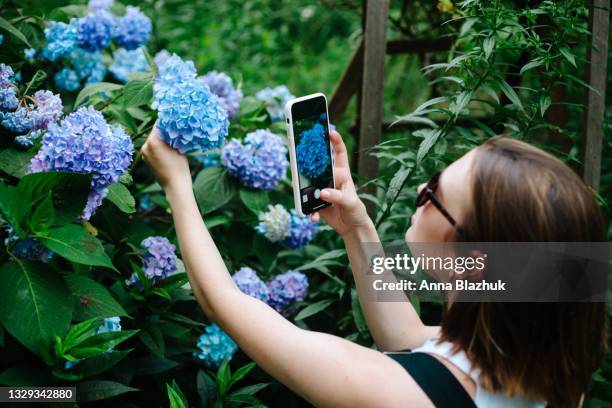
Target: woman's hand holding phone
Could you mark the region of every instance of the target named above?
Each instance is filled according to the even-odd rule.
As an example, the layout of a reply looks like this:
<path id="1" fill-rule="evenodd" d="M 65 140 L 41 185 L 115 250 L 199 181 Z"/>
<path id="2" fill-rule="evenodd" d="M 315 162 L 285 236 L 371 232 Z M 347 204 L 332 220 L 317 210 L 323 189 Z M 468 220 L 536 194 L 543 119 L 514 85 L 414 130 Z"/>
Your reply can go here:
<path id="1" fill-rule="evenodd" d="M 321 199 L 335 205 L 323 209 L 311 215 L 312 221 L 317 221 L 321 218 L 339 234 L 344 237 L 350 234 L 361 227 L 372 227 L 372 222 L 367 213 L 365 205 L 358 196 L 353 182 L 349 165 L 348 156 L 346 148 L 340 134 L 335 131 L 330 131 L 330 140 L 333 146 L 334 158 L 333 162 L 335 183 L 336 188 L 326 188 L 321 191 Z"/>

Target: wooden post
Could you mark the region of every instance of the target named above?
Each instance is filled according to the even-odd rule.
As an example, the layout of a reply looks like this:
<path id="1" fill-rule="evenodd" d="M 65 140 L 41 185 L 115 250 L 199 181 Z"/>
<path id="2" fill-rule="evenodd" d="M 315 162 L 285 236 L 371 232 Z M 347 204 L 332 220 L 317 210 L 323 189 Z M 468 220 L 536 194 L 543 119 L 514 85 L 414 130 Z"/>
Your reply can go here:
<path id="1" fill-rule="evenodd" d="M 583 133 L 581 151 L 581 155 L 583 162 L 583 177 L 586 183 L 596 190 L 599 188 L 601 165 L 603 130 L 603 123 L 605 104 L 608 46 L 609 10 L 610 0 L 589 0 L 589 28 L 591 32 L 591 43 L 587 53 L 586 75 L 586 82 L 594 89 L 586 88 L 585 93 L 585 108 L 583 120 Z"/>
<path id="2" fill-rule="evenodd" d="M 378 161 L 376 157 L 370 154 L 370 149 L 380 142 L 382 130 L 382 114 L 384 75 L 386 48 L 386 34 L 389 4 L 389 0 L 368 0 L 365 9 L 366 13 L 365 20 L 364 42 L 363 77 L 360 97 L 361 101 L 359 115 L 360 119 L 359 128 L 359 148 L 357 168 L 359 174 L 367 181 L 374 179 L 378 176 Z M 375 184 L 371 184 L 364 190 L 370 193 L 374 192 Z M 369 212 L 373 210 L 372 206 L 368 206 Z"/>

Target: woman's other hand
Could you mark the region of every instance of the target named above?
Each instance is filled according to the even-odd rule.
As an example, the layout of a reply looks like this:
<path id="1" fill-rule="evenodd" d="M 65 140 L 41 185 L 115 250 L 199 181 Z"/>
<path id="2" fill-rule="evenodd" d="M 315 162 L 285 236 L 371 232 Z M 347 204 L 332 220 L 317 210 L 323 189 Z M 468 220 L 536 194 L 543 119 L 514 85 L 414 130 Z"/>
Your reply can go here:
<path id="1" fill-rule="evenodd" d="M 155 124 L 152 130 L 141 150 L 141 154 L 146 163 L 151 167 L 157 180 L 164 190 L 170 187 L 178 186 L 191 188 L 191 176 L 187 158 L 182 154 L 172 148 L 162 140 L 161 132 Z"/>
<path id="2" fill-rule="evenodd" d="M 334 205 L 321 210 L 319 212 L 313 213 L 311 217 L 313 221 L 318 221 L 320 217 L 343 237 L 362 227 L 370 227 L 372 223 L 367 213 L 365 205 L 358 197 L 350 172 L 347 150 L 339 133 L 332 131 L 330 137 L 334 152 L 334 168 L 335 188 L 326 188 L 321 191 L 321 199 Z"/>

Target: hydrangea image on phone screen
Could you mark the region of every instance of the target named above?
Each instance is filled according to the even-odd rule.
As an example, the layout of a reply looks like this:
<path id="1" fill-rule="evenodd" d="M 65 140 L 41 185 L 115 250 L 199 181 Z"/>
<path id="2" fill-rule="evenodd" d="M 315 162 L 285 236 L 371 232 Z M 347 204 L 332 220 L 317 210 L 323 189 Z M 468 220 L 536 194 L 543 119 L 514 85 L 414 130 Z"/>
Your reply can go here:
<path id="1" fill-rule="evenodd" d="M 324 98 L 315 98 L 293 110 L 293 130 L 295 141 L 295 148 L 297 167 L 299 177 L 300 199 L 303 212 L 307 213 L 327 205 L 320 197 L 320 191 L 327 187 L 333 187 L 333 178 L 329 139 L 329 127 Z"/>

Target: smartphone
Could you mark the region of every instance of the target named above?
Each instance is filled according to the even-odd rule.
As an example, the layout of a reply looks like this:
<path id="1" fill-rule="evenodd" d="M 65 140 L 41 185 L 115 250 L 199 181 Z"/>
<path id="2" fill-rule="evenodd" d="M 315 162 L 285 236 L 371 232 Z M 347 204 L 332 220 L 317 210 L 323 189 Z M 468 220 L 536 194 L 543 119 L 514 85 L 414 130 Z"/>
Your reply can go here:
<path id="1" fill-rule="evenodd" d="M 317 93 L 289 100 L 285 106 L 285 114 L 286 118 L 294 199 L 296 212 L 301 215 L 307 215 L 332 205 L 320 198 L 321 190 L 325 188 L 335 188 L 333 169 L 333 152 L 329 137 L 329 126 L 327 102 L 325 95 L 321 93 Z"/>

